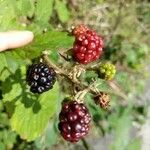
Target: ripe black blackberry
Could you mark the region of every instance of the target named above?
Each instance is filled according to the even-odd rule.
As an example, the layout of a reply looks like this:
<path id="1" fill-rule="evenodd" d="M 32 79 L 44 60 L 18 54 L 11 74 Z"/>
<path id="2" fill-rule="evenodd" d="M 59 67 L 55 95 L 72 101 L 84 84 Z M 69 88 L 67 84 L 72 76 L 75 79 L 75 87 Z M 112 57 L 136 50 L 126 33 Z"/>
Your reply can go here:
<path id="1" fill-rule="evenodd" d="M 27 77 L 26 77 L 28 85 L 30 86 L 30 91 L 34 93 L 39 93 L 39 94 L 44 92 L 47 91 L 52 88 L 56 80 L 56 74 L 53 68 L 50 67 L 45 64 L 41 63 L 36 63 L 38 64 L 33 64 L 30 66 L 29 67 L 27 71 Z"/>
<path id="2" fill-rule="evenodd" d="M 79 103 L 76 101 L 71 101 L 67 102 L 64 102 L 62 106 L 62 109 L 59 115 L 59 119 L 60 121 L 58 126 L 61 134 L 65 140 L 72 142 L 77 142 L 81 139 L 87 134 L 89 130 L 89 126 L 91 119 L 91 117 L 87 108 L 83 103 Z"/>

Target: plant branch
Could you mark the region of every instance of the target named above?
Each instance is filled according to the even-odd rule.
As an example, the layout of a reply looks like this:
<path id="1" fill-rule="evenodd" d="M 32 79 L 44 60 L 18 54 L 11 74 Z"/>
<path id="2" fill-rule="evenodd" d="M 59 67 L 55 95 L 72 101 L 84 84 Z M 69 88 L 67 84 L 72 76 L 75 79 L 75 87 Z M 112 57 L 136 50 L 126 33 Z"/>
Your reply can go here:
<path id="1" fill-rule="evenodd" d="M 50 66 L 54 68 L 56 73 L 63 76 L 69 80 L 73 83 L 82 87 L 82 86 L 86 87 L 84 86 L 88 86 L 82 83 L 77 80 L 76 80 L 69 75 L 68 71 L 67 71 L 63 69 L 62 69 L 56 65 L 52 62 L 50 60 L 48 56 L 49 55 L 43 54 L 43 60 Z"/>
<path id="2" fill-rule="evenodd" d="M 69 72 L 63 69 L 60 68 L 62 67 L 59 67 L 52 62 L 49 58 L 47 53 L 45 51 L 43 54 L 43 60 L 50 66 L 54 68 L 57 74 L 63 76 L 67 79 L 72 83 L 75 85 L 76 85 L 81 88 L 81 89 L 85 91 L 89 91 L 91 94 L 96 95 L 98 94 L 98 91 L 101 92 L 98 90 L 94 87 L 92 86 L 93 84 L 92 85 L 88 85 L 85 83 L 73 78 L 74 77 L 70 76 Z M 106 92 L 109 93 L 117 95 L 121 97 L 126 100 L 127 99 L 126 95 L 120 92 L 119 90 L 119 92 L 111 91 Z"/>

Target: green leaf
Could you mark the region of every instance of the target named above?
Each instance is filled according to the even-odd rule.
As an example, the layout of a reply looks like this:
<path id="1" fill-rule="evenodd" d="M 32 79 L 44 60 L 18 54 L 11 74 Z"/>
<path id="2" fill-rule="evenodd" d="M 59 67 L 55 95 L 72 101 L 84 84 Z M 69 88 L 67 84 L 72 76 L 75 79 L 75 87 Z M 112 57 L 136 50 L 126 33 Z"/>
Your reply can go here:
<path id="1" fill-rule="evenodd" d="M 8 82 L 4 82 L 6 83 L 4 84 L 2 89 L 3 93 L 5 93 L 3 96 L 3 101 L 6 102 L 12 101 L 14 99 L 21 94 L 22 91 L 21 86 L 19 83 L 14 84 L 10 85 L 11 84 L 8 80 Z M 11 88 L 11 91 L 9 91 L 10 89 Z M 8 86 L 9 84 L 10 86 L 10 87 Z"/>
<path id="2" fill-rule="evenodd" d="M 18 67 L 17 60 L 14 60 L 12 56 L 12 53 L 4 53 L 6 52 L 0 54 L 0 60 L 3 60 L 1 61 L 2 63 L 1 67 L 3 68 L 0 68 L 0 72 L 1 70 L 1 69 L 5 68 L 3 67 L 9 68 L 10 72 L 15 73 L 15 71 L 16 71 Z"/>
<path id="3" fill-rule="evenodd" d="M 58 50 L 64 49 L 68 49 L 72 46 L 73 42 L 73 38 L 67 35 L 67 33 L 63 32 L 46 32 L 48 33 L 37 35 L 36 34 L 35 39 L 32 44 L 30 44 L 27 46 L 10 51 L 5 51 L 7 52 L 0 53 L 0 58 L 1 62 L 0 67 L 0 80 L 4 81 L 11 73 L 15 73 L 15 72 L 20 66 L 29 64 L 32 61 L 30 60 L 40 56 L 42 51 L 44 50 L 48 50 L 51 54 L 51 58 L 56 61 L 57 61 L 58 57 Z"/>
<path id="4" fill-rule="evenodd" d="M 47 32 L 44 34 L 36 35 L 35 39 L 32 44 L 29 45 L 25 47 L 21 48 L 15 50 L 15 54 L 19 55 L 22 61 L 24 60 L 31 59 L 35 58 L 40 56 L 42 51 L 44 50 L 48 50 L 49 52 L 55 54 L 53 53 L 58 54 L 58 50 L 64 49 L 68 48 L 67 49 L 71 48 L 71 47 L 73 43 L 73 38 L 69 36 L 68 35 L 67 33 L 63 32 L 58 32 L 55 31 L 51 32 Z"/>
<path id="5" fill-rule="evenodd" d="M 141 140 L 138 138 L 135 139 L 129 143 L 129 144 L 126 149 L 127 150 L 141 150 Z"/>
<path id="6" fill-rule="evenodd" d="M 17 100 L 15 109 L 10 121 L 12 129 L 18 133 L 22 138 L 28 140 L 26 141 L 31 141 L 40 136 L 41 134 L 44 130 L 48 123 L 49 118 L 53 116 L 55 112 L 56 108 L 56 102 L 58 98 L 59 94 L 58 91 L 58 84 L 55 84 L 55 85 L 52 90 L 42 94 L 39 98 L 35 100 L 27 98 L 23 100 L 22 101 L 21 97 Z"/>
<path id="7" fill-rule="evenodd" d="M 24 66 L 21 67 L 21 68 L 16 71 L 14 75 L 13 74 L 6 79 L 2 84 L 3 101 L 6 109 L 9 114 L 10 118 L 10 123 L 12 130 L 16 131 L 22 138 L 28 140 L 26 141 L 31 141 L 36 139 L 36 138 L 40 136 L 46 127 L 50 118 L 51 117 L 55 114 L 57 106 L 57 101 L 59 97 L 59 90 L 58 83 L 56 82 L 52 89 L 40 95 L 32 94 L 27 87 L 25 80 L 26 70 Z"/>
<path id="8" fill-rule="evenodd" d="M 48 22 L 52 14 L 53 6 L 53 4 L 54 0 L 37 0 L 35 14 L 36 20 L 42 25 L 48 24 Z"/>
<path id="9" fill-rule="evenodd" d="M 62 23 L 64 23 L 68 21 L 69 19 L 70 14 L 66 4 L 66 1 L 64 0 L 55 0 L 55 8 L 57 12 L 59 18 Z"/>
<path id="10" fill-rule="evenodd" d="M 16 63 L 16 59 L 15 61 L 11 56 L 11 53 L 6 53 L 2 52 L 4 53 L 0 53 L 0 58 L 1 62 L 0 69 L 0 80 L 2 80 L 2 81 L 6 79 L 11 73 L 15 73 L 16 69 L 18 68 L 18 64 Z"/>

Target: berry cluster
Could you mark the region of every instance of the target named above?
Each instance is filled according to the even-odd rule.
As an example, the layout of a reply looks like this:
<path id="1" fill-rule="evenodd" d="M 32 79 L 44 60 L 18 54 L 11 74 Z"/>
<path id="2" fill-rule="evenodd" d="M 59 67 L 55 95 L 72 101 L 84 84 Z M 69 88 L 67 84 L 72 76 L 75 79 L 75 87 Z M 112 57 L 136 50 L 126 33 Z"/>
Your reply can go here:
<path id="1" fill-rule="evenodd" d="M 98 71 L 99 75 L 102 79 L 108 80 L 112 80 L 113 79 L 116 72 L 116 69 L 114 65 L 110 63 L 103 63 L 105 64 L 101 64 Z"/>
<path id="2" fill-rule="evenodd" d="M 37 63 L 39 64 L 33 64 L 30 66 L 29 67 L 27 71 L 27 82 L 30 87 L 30 91 L 34 93 L 42 93 L 46 91 L 47 91 L 52 88 L 56 80 L 56 74 L 53 68 L 48 67 L 47 65 L 42 63 Z"/>
<path id="3" fill-rule="evenodd" d="M 59 117 L 60 118 L 59 127 L 60 132 L 64 139 L 71 142 L 76 142 L 80 140 L 82 138 L 88 133 L 89 129 L 89 124 L 91 120 L 91 117 L 87 108 L 83 103 L 79 103 L 76 101 L 71 101 L 67 102 L 64 102 Z"/>
<path id="4" fill-rule="evenodd" d="M 65 140 L 72 142 L 77 142 L 85 136 L 88 132 L 90 127 L 91 115 L 90 115 L 87 107 L 82 103 L 80 103 L 74 100 L 75 101 L 65 101 L 63 102 L 61 111 L 59 115 L 59 124 L 58 126 L 60 133 Z M 78 25 L 73 29 L 72 34 L 75 38 L 75 39 L 72 50 L 73 50 L 73 58 L 78 62 L 82 64 L 87 64 L 96 60 L 99 59 L 102 54 L 103 45 L 103 41 L 101 37 L 97 35 L 98 34 L 94 31 L 83 25 Z M 28 68 L 27 73 L 27 77 L 26 77 L 28 85 L 30 86 L 30 91 L 34 93 L 42 93 L 52 88 L 56 80 L 56 73 L 53 68 L 43 63 L 36 63 L 38 64 L 33 64 Z M 109 63 L 105 63 L 97 66 L 94 69 L 91 67 L 98 74 L 100 78 L 102 78 L 106 80 L 110 80 L 114 77 L 116 70 L 114 65 Z M 95 103 L 101 107 L 101 108 L 106 109 L 108 108 L 110 100 L 109 99 L 109 95 L 103 92 L 98 91 L 97 89 L 93 88 L 91 93 L 97 95 L 93 98 L 95 102 Z M 56 70 L 59 74 L 59 70 L 61 72 L 60 75 L 62 75 L 73 82 L 75 85 L 78 80 L 78 78 L 76 81 L 72 81 L 77 75 L 77 71 L 73 71 L 75 72 L 74 75 L 71 71 L 71 76 L 70 78 L 70 73 L 61 71 L 61 68 L 58 67 L 51 63 L 47 63 L 52 65 Z M 88 87 L 83 84 L 81 89 L 76 89 L 76 91 L 80 93 L 80 94 L 72 95 L 74 96 L 78 95 L 77 96 L 81 95 L 80 98 L 79 97 L 75 97 L 75 99 L 79 99 L 85 94 L 83 93 L 81 94 L 82 87 L 86 89 Z M 47 62 L 47 59 L 45 59 L 45 62 Z M 43 58 L 44 60 L 44 55 Z M 99 93 L 98 95 L 96 94 Z"/>
<path id="5" fill-rule="evenodd" d="M 75 36 L 75 40 L 73 48 L 73 56 L 76 61 L 82 64 L 86 64 L 96 60 L 102 55 L 103 41 L 101 37 L 97 35 L 97 33 L 95 31 L 91 30 L 86 27 L 82 25 L 78 25 L 73 31 L 73 35 Z"/>

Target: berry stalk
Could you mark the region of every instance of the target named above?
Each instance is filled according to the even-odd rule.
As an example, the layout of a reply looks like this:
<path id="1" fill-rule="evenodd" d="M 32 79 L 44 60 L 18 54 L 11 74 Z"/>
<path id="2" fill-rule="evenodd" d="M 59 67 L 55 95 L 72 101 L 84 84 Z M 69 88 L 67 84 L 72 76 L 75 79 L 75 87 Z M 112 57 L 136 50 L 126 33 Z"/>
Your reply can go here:
<path id="1" fill-rule="evenodd" d="M 80 90 L 84 90 L 87 89 L 91 94 L 96 95 L 97 95 L 97 93 L 103 92 L 96 88 L 93 88 L 93 86 L 88 85 L 85 83 L 81 81 L 77 81 L 79 80 L 73 78 L 69 75 L 68 71 L 67 71 L 64 69 L 62 69 L 56 65 L 49 59 L 48 54 L 45 50 L 43 53 L 43 57 L 42 55 L 43 60 L 47 63 L 48 66 L 49 64 L 49 67 L 53 67 L 55 71 L 58 75 L 63 76 L 72 83 L 81 88 L 83 88 Z M 120 91 L 107 91 L 107 93 L 116 95 L 124 99 L 125 100 L 127 100 L 128 99 L 126 95 Z"/>

